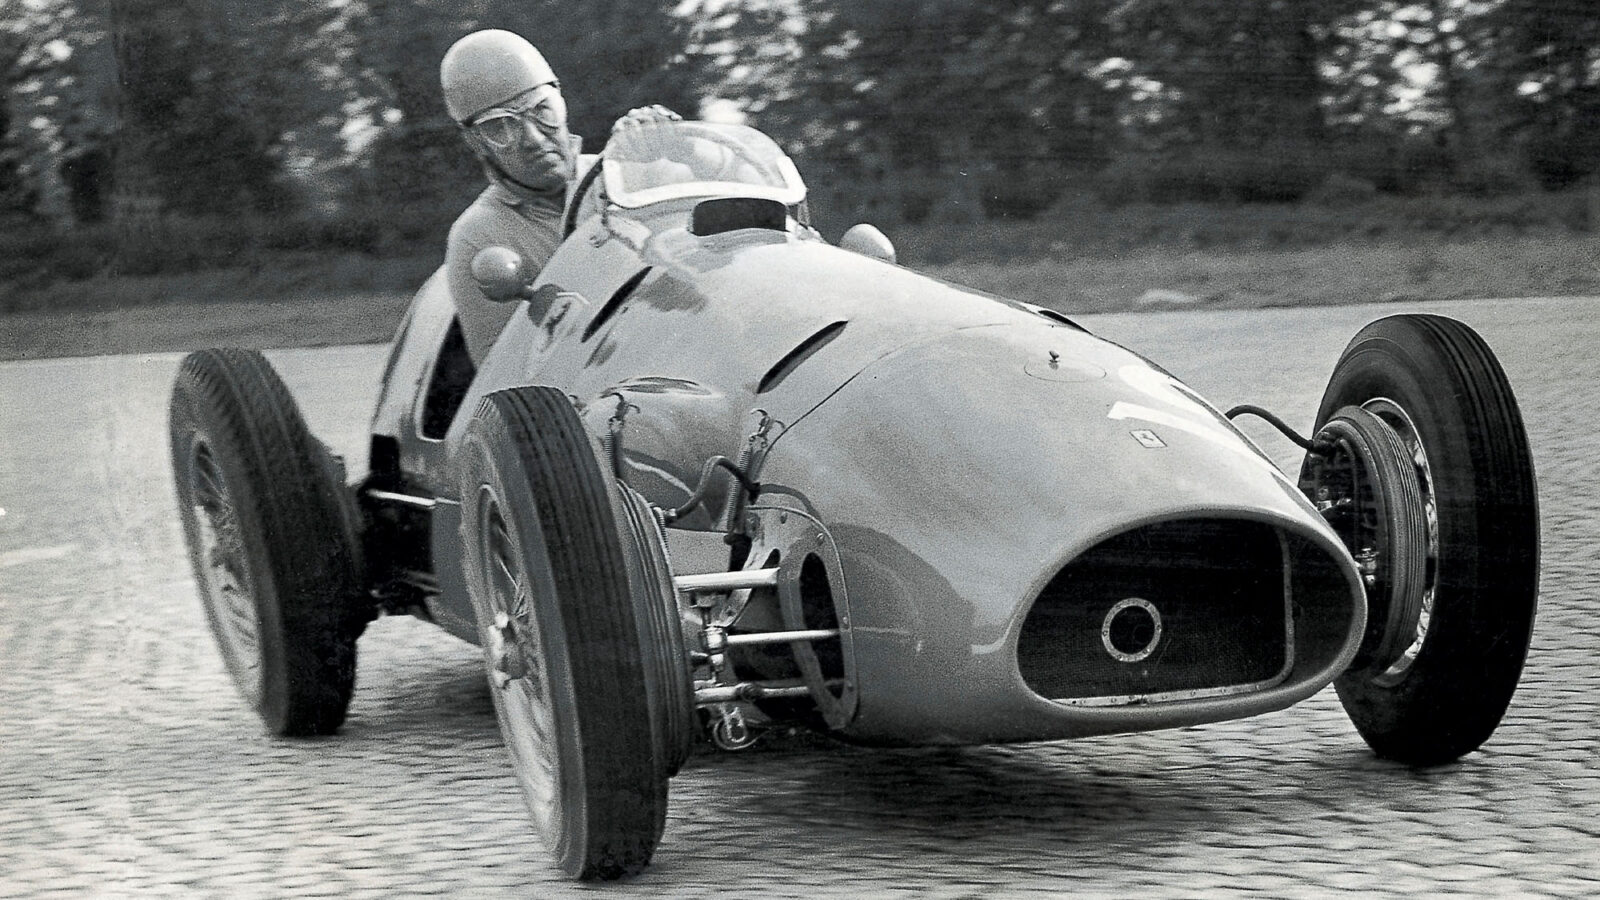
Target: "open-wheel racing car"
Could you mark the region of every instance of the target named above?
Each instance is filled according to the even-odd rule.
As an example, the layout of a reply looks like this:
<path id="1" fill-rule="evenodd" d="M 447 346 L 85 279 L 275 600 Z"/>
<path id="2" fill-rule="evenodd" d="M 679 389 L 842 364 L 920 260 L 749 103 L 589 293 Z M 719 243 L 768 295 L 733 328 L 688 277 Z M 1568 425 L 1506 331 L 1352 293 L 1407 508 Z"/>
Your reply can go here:
<path id="1" fill-rule="evenodd" d="M 1050 310 L 965 289 L 894 266 L 892 245 L 868 226 L 830 246 L 807 223 L 803 181 L 775 143 L 750 127 L 682 122 L 621 130 L 570 198 L 564 243 L 535 278 L 503 247 L 480 253 L 473 270 L 486 292 L 518 308 L 480 367 L 469 359 L 444 278 L 435 274 L 416 295 L 385 366 L 365 477 L 347 487 L 341 463 L 308 431 L 287 389 L 257 352 L 197 351 L 183 361 L 171 403 L 171 437 L 179 506 L 204 604 L 231 676 L 273 733 L 297 736 L 337 730 L 353 690 L 357 637 L 375 614 L 414 613 L 482 647 L 500 726 L 537 829 L 563 871 L 580 879 L 626 876 L 647 864 L 664 828 L 668 781 L 699 739 L 736 750 L 769 725 L 808 726 L 856 743 L 961 744 L 1049 740 L 1201 724 L 1283 709 L 1332 683 L 1359 732 L 1379 755 L 1417 766 L 1447 762 L 1475 749 L 1496 729 L 1519 680 L 1534 616 L 1539 565 L 1535 480 L 1520 415 L 1504 372 L 1477 333 L 1431 314 L 1384 317 L 1358 332 L 1337 363 L 1307 439 L 1253 406 L 1221 413 L 1161 368 Z M 1307 450 L 1298 475 L 1283 474 L 1229 419 L 1246 413 L 1267 417 Z M 680 572 L 672 557 L 710 541 L 721 555 L 710 571 Z"/>

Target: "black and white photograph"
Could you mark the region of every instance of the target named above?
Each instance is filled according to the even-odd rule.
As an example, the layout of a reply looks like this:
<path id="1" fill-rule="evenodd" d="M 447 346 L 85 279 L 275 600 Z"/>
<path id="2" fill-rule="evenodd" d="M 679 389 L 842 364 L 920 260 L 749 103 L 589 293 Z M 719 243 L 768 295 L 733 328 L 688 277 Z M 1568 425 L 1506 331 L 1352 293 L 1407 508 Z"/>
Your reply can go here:
<path id="1" fill-rule="evenodd" d="M 1591 897 L 1600 894 L 1600 484 L 1592 454 L 1600 411 L 1600 8 L 1574 0 L 0 0 L 0 897 L 753 897 L 792 898 Z"/>

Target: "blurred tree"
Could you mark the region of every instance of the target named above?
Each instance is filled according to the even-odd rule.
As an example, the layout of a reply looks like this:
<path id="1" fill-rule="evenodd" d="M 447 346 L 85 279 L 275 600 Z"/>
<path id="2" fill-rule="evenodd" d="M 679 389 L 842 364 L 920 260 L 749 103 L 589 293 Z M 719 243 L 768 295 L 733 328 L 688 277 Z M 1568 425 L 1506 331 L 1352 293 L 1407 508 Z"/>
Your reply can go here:
<path id="1" fill-rule="evenodd" d="M 59 223 L 68 220 L 74 205 L 72 188 L 63 179 L 63 167 L 80 158 L 99 136 L 101 145 L 107 121 L 102 98 L 89 88 L 97 82 L 85 76 L 83 63 L 97 43 L 103 45 L 104 31 L 66 0 L 17 0 L 0 7 L 0 211 L 39 216 Z"/>
<path id="2" fill-rule="evenodd" d="M 75 6 L 61 5 L 72 12 L 63 18 L 65 23 L 61 40 L 70 54 L 62 63 L 51 87 L 59 102 L 53 104 L 48 116 L 55 139 L 54 148 L 58 169 L 74 219 L 79 223 L 97 222 L 106 216 L 112 192 L 112 166 L 116 128 L 117 72 L 107 15 L 102 0 L 79 0 Z"/>
<path id="3" fill-rule="evenodd" d="M 1325 103 L 1329 125 L 1341 144 L 1337 166 L 1386 190 L 1400 192 L 1472 184 L 1483 190 L 1515 188 L 1519 180 L 1512 154 L 1497 150 L 1491 140 L 1496 113 L 1496 77 L 1488 61 L 1489 36 L 1485 16 L 1499 0 L 1381 0 L 1332 24 L 1322 67 L 1329 94 Z"/>
<path id="4" fill-rule="evenodd" d="M 1471 157 L 1486 136 L 1481 129 L 1493 115 L 1494 75 L 1487 63 L 1491 45 L 1487 15 L 1499 3 L 1480 0 L 1384 0 L 1334 23 L 1324 70 L 1331 89 L 1328 105 L 1331 120 L 1342 126 L 1395 133 L 1435 133 L 1444 137 L 1454 158 Z"/>
<path id="5" fill-rule="evenodd" d="M 1493 63 L 1509 101 L 1506 131 L 1522 136 L 1535 173 L 1550 187 L 1566 186 L 1600 172 L 1600 17 L 1591 0 L 1505 0 L 1486 17 L 1496 40 L 1491 49 Z"/>
<path id="6" fill-rule="evenodd" d="M 1061 172 L 1102 162 L 1114 137 L 1110 127 L 1112 97 L 1090 73 L 1105 56 L 1109 0 L 1063 3 L 1044 0 L 943 0 L 915 5 L 886 0 L 863 0 L 850 4 L 805 0 L 784 4 L 752 0 L 723 15 L 720 30 L 707 41 L 734 64 L 726 90 L 825 179 L 873 185 L 871 192 L 897 198 L 902 217 L 915 220 L 935 213 L 956 218 L 981 214 L 1031 216 L 1062 190 Z M 878 205 L 876 197 L 864 196 L 858 206 L 869 212 Z"/>
<path id="7" fill-rule="evenodd" d="M 37 52 L 28 19 L 19 14 L 23 8 L 19 4 L 16 10 L 8 9 L 6 18 L 0 25 L 0 145 L 0 215 L 33 214 L 38 200 L 38 189 L 25 178 L 23 173 L 27 142 L 22 120 L 21 86 L 38 72 Z"/>
<path id="8" fill-rule="evenodd" d="M 1166 130 L 1170 140 L 1226 147 L 1256 147 L 1272 143 L 1317 142 L 1325 136 L 1321 63 L 1331 24 L 1350 12 L 1370 4 L 1367 0 L 1124 0 L 1112 14 L 1119 33 L 1118 51 L 1141 71 L 1174 92 Z"/>
<path id="9" fill-rule="evenodd" d="M 121 194 L 158 199 L 164 208 L 192 214 L 280 210 L 293 200 L 282 176 L 296 132 L 329 121 L 328 109 L 337 109 L 344 98 L 328 75 L 335 47 L 328 37 L 338 17 L 336 8 L 287 0 L 110 0 L 110 15 L 120 87 L 117 181 Z"/>
<path id="10" fill-rule="evenodd" d="M 362 160 L 362 196 L 365 203 L 406 204 L 435 200 L 458 208 L 482 179 L 444 110 L 438 84 L 438 63 L 454 39 L 472 29 L 483 14 L 484 3 L 445 3 L 434 0 L 366 0 L 352 10 L 353 63 L 372 98 L 357 111 L 373 135 Z M 440 228 L 436 221 L 429 226 L 433 232 Z"/>

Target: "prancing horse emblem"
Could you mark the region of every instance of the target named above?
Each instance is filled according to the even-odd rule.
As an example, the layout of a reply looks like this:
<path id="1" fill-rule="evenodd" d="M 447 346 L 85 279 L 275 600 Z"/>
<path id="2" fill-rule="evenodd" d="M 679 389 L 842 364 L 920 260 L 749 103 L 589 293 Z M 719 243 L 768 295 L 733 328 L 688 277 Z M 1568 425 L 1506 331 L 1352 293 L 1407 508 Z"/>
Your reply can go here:
<path id="1" fill-rule="evenodd" d="M 1130 431 L 1131 436 L 1135 438 L 1142 446 L 1148 449 L 1154 449 L 1163 448 L 1167 446 L 1163 440 L 1153 431 L 1144 429 Z"/>

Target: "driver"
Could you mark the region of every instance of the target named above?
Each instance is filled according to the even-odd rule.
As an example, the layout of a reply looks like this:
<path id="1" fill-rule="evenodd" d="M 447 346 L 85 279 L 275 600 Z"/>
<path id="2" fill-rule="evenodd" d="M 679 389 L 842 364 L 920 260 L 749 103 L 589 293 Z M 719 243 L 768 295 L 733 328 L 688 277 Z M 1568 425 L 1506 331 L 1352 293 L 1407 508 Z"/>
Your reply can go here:
<path id="1" fill-rule="evenodd" d="M 580 154 L 581 140 L 568 130 L 566 105 L 552 69 L 532 43 L 509 31 L 490 29 L 470 33 L 456 42 L 442 58 L 440 79 L 447 110 L 485 171 L 490 184 L 452 225 L 447 245 L 445 269 L 468 354 L 475 365 L 480 364 L 517 305 L 490 301 L 471 276 L 471 261 L 479 251 L 494 245 L 509 247 L 520 255 L 531 273 L 543 268 L 561 240 L 561 217 L 570 186 L 595 157 Z M 617 128 L 644 121 L 680 118 L 669 110 L 656 106 L 632 110 L 617 123 Z"/>

